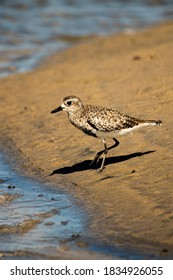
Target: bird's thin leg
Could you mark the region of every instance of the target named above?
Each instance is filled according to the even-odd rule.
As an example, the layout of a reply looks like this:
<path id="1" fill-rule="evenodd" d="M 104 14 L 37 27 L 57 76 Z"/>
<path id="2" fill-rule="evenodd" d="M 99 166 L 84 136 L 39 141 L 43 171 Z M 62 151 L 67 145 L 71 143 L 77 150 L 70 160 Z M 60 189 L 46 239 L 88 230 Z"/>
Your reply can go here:
<path id="1" fill-rule="evenodd" d="M 104 153 L 101 166 L 99 169 L 100 172 L 103 171 L 104 167 L 105 160 L 108 153 L 108 149 L 106 143 L 107 142 L 103 139 L 102 139 L 104 146 L 104 148 L 103 153 Z"/>
<path id="2" fill-rule="evenodd" d="M 91 165 L 96 162 L 97 163 L 98 163 L 100 156 L 104 153 L 105 149 L 100 151 L 96 154 L 96 155 L 92 161 L 90 165 Z M 113 138 L 113 139 L 115 142 L 112 146 L 108 147 L 107 150 L 111 150 L 113 148 L 117 147 L 119 145 L 119 141 L 117 139 Z"/>
<path id="3" fill-rule="evenodd" d="M 103 154 L 104 150 L 99 151 L 97 154 L 96 154 L 94 158 L 90 164 L 91 165 L 95 163 L 96 161 L 96 165 L 97 164 L 101 155 Z"/>

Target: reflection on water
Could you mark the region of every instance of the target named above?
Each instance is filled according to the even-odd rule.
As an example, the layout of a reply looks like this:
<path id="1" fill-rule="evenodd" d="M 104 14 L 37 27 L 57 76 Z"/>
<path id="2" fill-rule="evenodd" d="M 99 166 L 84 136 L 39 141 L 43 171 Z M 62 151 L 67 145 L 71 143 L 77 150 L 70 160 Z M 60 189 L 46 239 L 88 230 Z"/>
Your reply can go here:
<path id="1" fill-rule="evenodd" d="M 79 0 L 3 0 L 0 3 L 0 76 L 4 76 L 11 73 L 28 71 L 37 65 L 40 60 L 52 53 L 68 46 L 84 37 L 91 36 L 102 35 L 119 32 L 124 32 L 149 25 L 164 20 L 173 18 L 173 0 L 150 0 L 146 1 L 124 0 L 89 0 L 87 1 Z"/>

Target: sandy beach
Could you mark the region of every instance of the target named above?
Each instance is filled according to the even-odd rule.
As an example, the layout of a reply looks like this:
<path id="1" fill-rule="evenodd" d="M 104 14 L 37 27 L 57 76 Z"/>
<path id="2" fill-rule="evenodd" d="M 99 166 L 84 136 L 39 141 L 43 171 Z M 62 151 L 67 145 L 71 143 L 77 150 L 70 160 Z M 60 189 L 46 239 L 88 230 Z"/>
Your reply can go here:
<path id="1" fill-rule="evenodd" d="M 87 40 L 71 48 L 58 53 L 47 59 L 35 70 L 25 74 L 18 74 L 2 79 L 0 83 L 0 97 L 1 101 L 0 112 L 0 142 L 2 147 L 10 155 L 10 159 L 19 171 L 46 183 L 51 184 L 63 189 L 74 196 L 84 208 L 87 214 L 88 221 L 82 234 L 86 239 L 112 247 L 117 246 L 146 253 L 151 256 L 173 258 L 173 129 L 173 109 L 173 23 L 169 22 L 136 33 L 128 34 L 122 34 L 106 37 Z M 87 136 L 72 126 L 69 121 L 65 112 L 60 112 L 52 116 L 50 112 L 61 104 L 64 97 L 69 95 L 75 95 L 80 97 L 85 104 L 92 104 L 115 108 L 119 111 L 132 116 L 148 119 L 161 119 L 163 123 L 161 127 L 148 127 L 123 136 L 116 136 L 121 145 L 109 152 L 104 171 L 99 174 L 96 169 L 89 165 L 95 154 L 104 147 L 99 139 Z M 108 145 L 113 145 L 112 141 L 108 139 Z"/>

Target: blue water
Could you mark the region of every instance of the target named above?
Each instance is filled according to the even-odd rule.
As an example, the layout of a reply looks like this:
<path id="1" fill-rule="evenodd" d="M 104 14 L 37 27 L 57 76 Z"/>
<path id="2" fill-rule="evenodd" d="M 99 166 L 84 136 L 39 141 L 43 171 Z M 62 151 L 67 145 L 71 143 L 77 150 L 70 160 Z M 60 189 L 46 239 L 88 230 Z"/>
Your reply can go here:
<path id="1" fill-rule="evenodd" d="M 37 66 L 42 59 L 57 51 L 70 46 L 85 37 L 96 36 L 101 36 L 121 32 L 129 32 L 160 22 L 173 19 L 173 0 L 150 0 L 146 1 L 142 0 L 89 0 L 85 1 L 81 0 L 4 0 L 0 2 L 0 75 L 1 77 L 18 72 L 25 72 L 30 70 Z"/>
<path id="2" fill-rule="evenodd" d="M 20 175 L 13 171 L 9 166 L 0 153 L 0 234 L 0 252 L 6 257 L 10 254 L 16 254 L 16 252 L 23 252 L 26 257 L 32 252 L 32 256 L 38 257 L 40 254 L 46 258 L 50 258 L 50 256 L 58 257 L 63 254 L 61 251 L 63 242 L 68 241 L 68 239 L 72 249 L 72 246 L 73 236 L 78 236 L 82 235 L 85 218 L 81 208 L 76 205 L 74 199 L 56 188 L 46 186 L 31 179 Z M 24 224 L 30 221 L 32 225 L 33 220 L 38 220 L 30 229 L 23 232 L 18 231 L 19 226 Z M 7 199 L 2 202 L 1 199 L 4 197 L 8 197 L 12 199 Z M 7 228 L 10 230 L 4 233 L 2 228 Z"/>

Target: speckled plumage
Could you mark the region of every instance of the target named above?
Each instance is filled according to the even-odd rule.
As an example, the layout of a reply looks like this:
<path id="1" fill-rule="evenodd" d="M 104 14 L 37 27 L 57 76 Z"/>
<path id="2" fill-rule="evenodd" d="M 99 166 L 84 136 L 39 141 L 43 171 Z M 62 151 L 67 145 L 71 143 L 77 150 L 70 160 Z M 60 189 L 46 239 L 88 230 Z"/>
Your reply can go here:
<path id="1" fill-rule="evenodd" d="M 105 158 L 109 150 L 117 146 L 118 146 L 119 142 L 115 138 L 117 134 L 124 134 L 133 130 L 140 127 L 150 125 L 160 125 L 162 121 L 148 120 L 144 120 L 125 115 L 112 108 L 107 108 L 99 106 L 89 105 L 83 105 L 82 101 L 78 97 L 74 96 L 69 96 L 64 98 L 63 103 L 57 108 L 50 113 L 55 113 L 62 110 L 67 111 L 70 122 L 77 128 L 81 130 L 86 134 L 96 137 L 101 138 L 104 144 L 104 150 L 97 153 L 93 161 L 94 162 L 98 160 L 102 154 L 104 154 L 100 171 L 102 171 L 104 167 Z M 105 140 L 107 138 L 111 138 L 116 142 L 112 147 L 107 148 Z"/>

